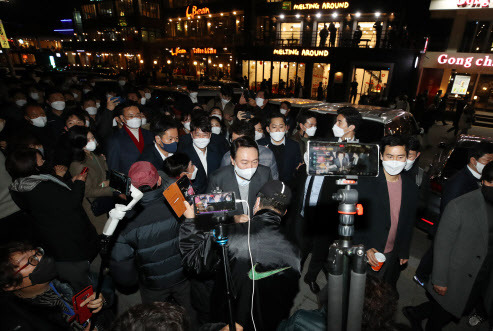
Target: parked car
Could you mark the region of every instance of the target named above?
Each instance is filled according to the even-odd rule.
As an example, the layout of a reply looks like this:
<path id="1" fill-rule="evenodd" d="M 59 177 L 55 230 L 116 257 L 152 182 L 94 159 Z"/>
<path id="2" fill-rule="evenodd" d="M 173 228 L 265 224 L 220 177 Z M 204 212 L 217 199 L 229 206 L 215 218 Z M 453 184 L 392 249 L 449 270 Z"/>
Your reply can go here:
<path id="1" fill-rule="evenodd" d="M 430 231 L 434 224 L 439 221 L 440 215 L 441 194 L 444 183 L 457 172 L 468 164 L 468 151 L 482 141 L 486 141 L 493 144 L 493 138 L 468 135 L 461 135 L 451 143 L 440 143 L 440 151 L 436 154 L 425 175 L 425 180 L 420 189 L 420 195 L 418 209 L 418 220 L 417 227 L 426 231 Z"/>
<path id="2" fill-rule="evenodd" d="M 317 124 L 318 128 L 316 137 L 321 138 L 333 138 L 332 126 L 334 125 L 337 115 L 337 110 L 343 107 L 351 106 L 357 109 L 362 116 L 363 120 L 362 126 L 358 133 L 359 141 L 365 143 L 378 143 L 383 136 L 392 134 L 415 135 L 422 133 L 422 131 L 419 127 L 412 114 L 406 111 L 374 106 L 364 105 L 355 105 L 347 103 L 331 103 L 308 109 L 319 114 Z"/>

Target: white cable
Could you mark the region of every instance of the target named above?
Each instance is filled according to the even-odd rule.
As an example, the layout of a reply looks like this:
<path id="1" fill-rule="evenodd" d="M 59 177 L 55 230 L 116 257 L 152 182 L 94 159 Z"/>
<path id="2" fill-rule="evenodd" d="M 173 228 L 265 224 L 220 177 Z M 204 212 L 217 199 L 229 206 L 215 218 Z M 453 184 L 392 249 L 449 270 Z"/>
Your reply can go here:
<path id="1" fill-rule="evenodd" d="M 242 202 L 246 203 L 247 207 L 248 221 L 248 229 L 247 242 L 250 260 L 251 264 L 252 278 L 252 287 L 251 308 L 251 318 L 253 325 L 254 330 L 256 331 L 256 327 L 253 314 L 254 297 L 255 291 L 255 276 L 253 260 L 251 249 L 250 240 L 250 233 L 251 223 L 249 206 L 248 201 L 242 200 L 235 200 L 238 202 Z"/>

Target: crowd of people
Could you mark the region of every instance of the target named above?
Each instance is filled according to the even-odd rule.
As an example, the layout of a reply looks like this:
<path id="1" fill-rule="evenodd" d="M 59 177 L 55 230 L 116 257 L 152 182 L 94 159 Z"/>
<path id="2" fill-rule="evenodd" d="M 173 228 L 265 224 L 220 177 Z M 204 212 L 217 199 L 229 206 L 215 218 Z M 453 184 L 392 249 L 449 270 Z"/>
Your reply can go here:
<path id="1" fill-rule="evenodd" d="M 325 330 L 327 294 L 316 281 L 321 272 L 327 274 L 328 245 L 338 238 L 338 202 L 331 199 L 338 190 L 334 177 L 307 175 L 307 143 L 317 136 L 317 114 L 305 110 L 295 114 L 287 100 L 276 107 L 269 103 L 270 91 L 244 92 L 236 104 L 232 86 L 223 85 L 218 96 L 209 100 L 199 97 L 197 83 L 189 82 L 183 98 L 164 102 L 150 87 L 134 85 L 122 74 L 114 85 L 99 85 L 94 78 L 78 79 L 76 75 L 8 78 L 0 86 L 5 97 L 0 103 L 0 272 L 2 329 L 11 330 L 117 330 L 230 330 L 225 282 L 232 283 L 233 317 L 238 330 Z M 442 218 L 432 246 L 414 277 L 428 291 L 430 301 L 416 307 L 405 307 L 404 312 L 414 330 L 422 330 L 421 322 L 428 318 L 426 330 L 440 330 L 449 322 L 473 311 L 477 322 L 493 318 L 492 246 L 493 240 L 493 151 L 490 144 L 480 144 L 470 151 L 468 164 L 443 187 Z M 360 178 L 357 187 L 365 212 L 357 218 L 353 242 L 367 247 L 368 274 L 362 323 L 363 330 L 409 330 L 394 321 L 398 297 L 397 282 L 410 257 L 410 249 L 418 204 L 418 188 L 424 177 L 419 165 L 421 146 L 416 136 L 388 135 L 380 141 L 380 175 Z M 190 180 L 195 194 L 234 192 L 236 209 L 226 212 L 226 231 L 231 279 L 225 279 L 214 218 L 209 215 L 195 215 L 193 206 L 184 202 L 184 215 L 178 218 L 162 192 L 184 176 Z M 112 186 L 110 173 L 124 174 L 144 196 L 126 215 L 111 238 L 109 271 L 98 298 L 94 293 L 83 302 L 94 314 L 90 322 L 80 323 L 71 298 L 91 284 L 96 288 L 101 236 L 110 210 L 117 204 L 128 204 L 132 197 Z M 322 134 L 333 142 L 371 143 L 358 140 L 363 121 L 360 113 L 353 107 L 340 108 L 331 132 Z M 318 297 L 321 310 L 297 312 L 290 316 L 303 268 L 307 269 L 303 280 Z M 138 289 L 142 303 L 125 312 L 117 310 L 119 299 Z M 334 164 L 346 168 L 351 160 L 342 152 L 334 156 Z M 370 268 L 378 265 L 377 252 L 387 257 L 379 272 Z"/>

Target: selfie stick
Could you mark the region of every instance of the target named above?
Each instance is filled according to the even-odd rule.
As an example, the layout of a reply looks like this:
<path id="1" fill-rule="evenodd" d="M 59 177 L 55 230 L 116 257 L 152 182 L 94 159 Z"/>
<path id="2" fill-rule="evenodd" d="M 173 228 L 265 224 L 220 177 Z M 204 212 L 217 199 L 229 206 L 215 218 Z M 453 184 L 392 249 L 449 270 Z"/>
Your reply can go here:
<path id="1" fill-rule="evenodd" d="M 363 215 L 363 210 L 361 205 L 357 204 L 358 198 L 358 193 L 356 189 L 352 189 L 351 185 L 357 185 L 357 177 L 349 176 L 344 179 L 340 179 L 336 181 L 336 185 L 343 185 L 346 187 L 333 194 L 332 198 L 340 202 L 338 209 L 340 223 L 338 231 L 340 236 L 340 240 L 336 240 L 330 247 L 329 252 L 328 299 L 328 312 L 327 316 L 328 320 L 327 329 L 330 331 L 360 331 L 362 318 L 364 297 L 366 280 L 366 259 L 365 250 L 363 245 L 352 246 L 352 238 L 354 234 L 354 214 Z"/>
<path id="2" fill-rule="evenodd" d="M 124 218 L 126 213 L 134 207 L 143 196 L 143 193 L 132 185 L 130 185 L 130 192 L 132 199 L 128 205 L 116 204 L 114 208 L 109 213 L 109 217 L 105 225 L 102 233 L 100 250 L 101 262 L 96 290 L 96 298 L 98 298 L 101 292 L 105 274 L 108 268 L 110 255 L 111 251 L 110 246 L 110 240 L 120 221 Z M 95 323 L 91 324 L 91 330 L 93 330 Z"/>
<path id="3" fill-rule="evenodd" d="M 219 214 L 212 217 L 218 221 L 218 223 L 213 231 L 213 237 L 216 242 L 221 248 L 225 280 L 227 301 L 228 305 L 229 323 L 229 330 L 236 331 L 236 326 L 233 315 L 232 301 L 234 300 L 233 293 L 233 285 L 231 273 L 228 256 L 228 248 L 227 244 L 228 240 L 227 234 L 225 233 L 224 224 L 226 218 L 224 214 Z"/>

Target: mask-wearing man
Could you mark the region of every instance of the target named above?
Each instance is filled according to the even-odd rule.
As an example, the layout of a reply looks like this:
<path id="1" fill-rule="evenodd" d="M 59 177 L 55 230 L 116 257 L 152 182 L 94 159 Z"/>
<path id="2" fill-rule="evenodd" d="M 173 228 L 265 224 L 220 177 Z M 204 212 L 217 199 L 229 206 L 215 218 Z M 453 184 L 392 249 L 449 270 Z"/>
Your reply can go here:
<path id="1" fill-rule="evenodd" d="M 11 242 L 0 247 L 2 268 L 0 277 L 2 280 L 0 284 L 2 291 L 13 294 L 6 297 L 7 302 L 3 316 L 2 325 L 6 327 L 21 324 L 33 329 L 55 330 L 61 327 L 65 329 L 81 330 L 85 328 L 72 318 L 75 314 L 72 304 L 72 296 L 76 294 L 68 284 L 62 283 L 57 278 L 57 271 L 54 259 L 46 255 L 42 248 L 34 248 L 29 244 L 21 242 Z M 96 300 L 94 294 L 87 299 L 83 301 L 83 305 L 91 309 L 92 313 L 97 313 L 103 308 L 104 300 L 102 295 Z M 9 308 L 15 306 L 15 310 Z"/>
<path id="2" fill-rule="evenodd" d="M 142 122 L 142 115 L 138 107 L 133 104 L 126 103 L 118 106 L 121 111 L 120 119 L 123 124 L 123 128 L 119 130 L 108 140 L 107 147 L 108 153 L 107 157 L 108 169 L 115 170 L 127 174 L 132 164 L 138 160 L 146 145 L 153 145 L 154 141 L 154 136 L 147 130 L 141 128 Z"/>
<path id="3" fill-rule="evenodd" d="M 355 243 L 363 243 L 367 249 L 368 264 L 377 268 L 379 264 L 375 254 L 380 253 L 386 257 L 386 261 L 380 271 L 371 271 L 395 288 L 401 270 L 401 266 L 407 263 L 409 256 L 410 244 L 414 226 L 417 206 L 418 190 L 414 180 L 401 174 L 405 167 L 408 155 L 406 140 L 400 135 L 391 135 L 383 138 L 380 144 L 380 148 L 382 168 L 378 177 L 368 177 L 360 179 L 358 184 L 359 200 L 365 207 L 364 222 L 366 226 L 356 230 L 355 237 Z"/>
<path id="4" fill-rule="evenodd" d="M 87 98 L 83 100 L 82 107 L 85 112 L 86 111 L 89 116 L 94 120 L 96 119 L 96 116 L 98 112 L 98 108 L 96 104 L 96 100 L 92 98 Z"/>
<path id="5" fill-rule="evenodd" d="M 419 167 L 419 158 L 421 154 L 421 145 L 418 138 L 415 136 L 410 136 L 407 140 L 408 152 L 408 156 L 405 168 L 403 174 L 408 175 L 415 180 L 418 187 L 421 186 L 424 174 L 424 170 Z"/>
<path id="6" fill-rule="evenodd" d="M 65 111 L 66 107 L 66 103 L 64 95 L 59 91 L 51 91 L 47 96 L 46 102 L 48 106 L 47 115 L 48 121 L 53 129 L 53 133 L 57 136 L 63 132 L 64 122 L 63 115 Z"/>
<path id="7" fill-rule="evenodd" d="M 356 136 L 357 133 L 356 128 L 360 126 L 362 122 L 362 117 L 360 113 L 356 109 L 352 107 L 344 107 L 339 109 L 335 124 L 332 129 L 335 138 L 338 138 L 338 141 L 357 142 L 359 141 Z"/>
<path id="8" fill-rule="evenodd" d="M 166 175 L 163 180 L 165 180 L 164 185 L 165 189 L 170 185 L 175 182 L 183 176 L 187 176 L 189 180 L 193 183 L 197 176 L 198 168 L 194 166 L 191 160 L 186 154 L 178 152 L 169 157 L 164 160 L 163 166 L 164 172 Z"/>
<path id="9" fill-rule="evenodd" d="M 302 160 L 299 145 L 293 140 L 286 137 L 288 128 L 286 122 L 285 116 L 280 113 L 273 113 L 268 117 L 266 129 L 270 136 L 258 140 L 258 144 L 268 147 L 274 154 L 279 171 L 279 179 L 284 182 L 289 183 L 293 179 L 296 169 L 302 162 Z"/>
<path id="10" fill-rule="evenodd" d="M 147 161 L 154 165 L 155 168 L 162 171 L 163 169 L 163 161 L 169 157 L 176 153 L 179 139 L 177 123 L 166 118 L 162 118 L 151 126 L 151 131 L 154 136 L 154 143 L 145 147 L 138 161 Z"/>
<path id="11" fill-rule="evenodd" d="M 230 160 L 231 165 L 223 167 L 213 174 L 210 178 L 207 192 L 213 192 L 217 186 L 224 192 L 235 192 L 237 200 L 241 200 L 248 201 L 248 210 L 245 204 L 238 203 L 236 212 L 230 213 L 235 216 L 235 221 L 243 221 L 248 220 L 248 215 L 253 215 L 253 210 L 256 196 L 263 184 L 272 179 L 270 169 L 259 164 L 259 151 L 258 146 L 254 139 L 250 136 L 243 136 L 233 140 L 231 148 Z"/>
<path id="12" fill-rule="evenodd" d="M 218 107 L 223 113 L 225 112 L 230 113 L 234 113 L 234 109 L 235 105 L 232 101 L 233 95 L 234 94 L 233 89 L 230 85 L 223 85 L 220 90 L 219 97 L 214 98 L 209 101 L 205 109 L 210 112 L 214 107 Z"/>
<path id="13" fill-rule="evenodd" d="M 291 138 L 298 143 L 300 150 L 301 154 L 304 155 L 306 151 L 307 146 L 307 142 L 314 136 L 317 130 L 317 118 L 314 112 L 304 111 L 299 114 L 297 120 L 298 124 L 297 131 Z"/>

